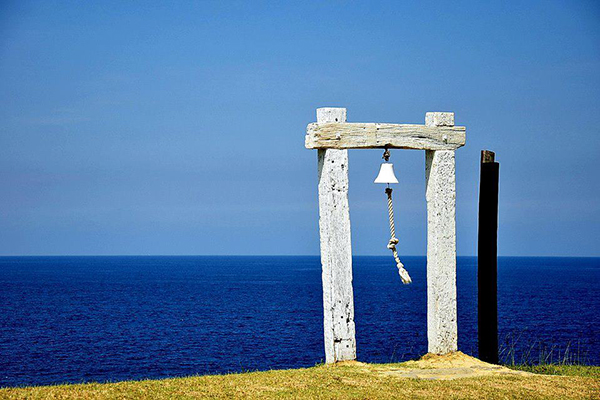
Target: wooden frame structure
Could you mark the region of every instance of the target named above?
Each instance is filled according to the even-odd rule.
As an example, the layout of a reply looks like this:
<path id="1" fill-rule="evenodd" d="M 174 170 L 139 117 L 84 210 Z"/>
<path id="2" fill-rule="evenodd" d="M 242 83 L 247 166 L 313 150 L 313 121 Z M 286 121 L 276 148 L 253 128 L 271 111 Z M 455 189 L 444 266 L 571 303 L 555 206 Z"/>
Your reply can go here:
<path id="1" fill-rule="evenodd" d="M 457 351 L 456 262 L 455 204 L 455 150 L 466 143 L 465 127 L 454 126 L 454 113 L 444 112 L 427 112 L 424 125 L 369 123 L 346 123 L 346 108 L 318 108 L 317 113 L 317 122 L 308 125 L 305 143 L 307 149 L 318 149 L 319 201 L 319 221 L 323 290 L 325 351 L 327 363 L 356 359 L 350 220 L 348 198 L 348 149 L 388 148 L 425 150 L 427 217 L 427 322 L 428 352 L 442 354 Z"/>

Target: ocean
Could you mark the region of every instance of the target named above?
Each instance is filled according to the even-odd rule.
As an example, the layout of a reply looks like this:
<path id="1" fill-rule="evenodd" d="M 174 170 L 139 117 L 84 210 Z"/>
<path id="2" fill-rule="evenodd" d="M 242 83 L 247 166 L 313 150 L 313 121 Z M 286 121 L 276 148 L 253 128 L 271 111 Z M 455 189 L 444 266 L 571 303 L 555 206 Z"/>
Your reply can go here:
<path id="1" fill-rule="evenodd" d="M 0 257 L 0 386 L 41 385 L 71 382 L 100 382 L 259 370 L 308 367 L 324 361 L 323 339 L 321 271 L 319 257 L 275 257 L 149 256 L 145 257 Z M 600 365 L 600 258 L 538 258 L 500 257 L 499 262 L 499 333 L 502 359 L 506 362 L 568 359 L 590 364 Z M 426 257 L 401 257 L 415 282 L 410 285 L 402 285 L 391 256 L 379 257 L 355 257 L 353 265 L 357 351 L 359 361 L 381 363 L 407 360 L 426 353 Z M 477 357 L 477 326 L 476 257 L 459 257 L 457 274 L 459 350 Z"/>

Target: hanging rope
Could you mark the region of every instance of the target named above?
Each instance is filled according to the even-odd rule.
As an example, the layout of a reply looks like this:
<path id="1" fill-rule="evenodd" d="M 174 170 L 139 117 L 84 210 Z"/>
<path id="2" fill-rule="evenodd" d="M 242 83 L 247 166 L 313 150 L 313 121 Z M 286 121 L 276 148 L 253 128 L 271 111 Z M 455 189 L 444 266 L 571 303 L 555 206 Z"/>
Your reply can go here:
<path id="1" fill-rule="evenodd" d="M 399 274 L 403 283 L 408 284 L 412 282 L 411 278 L 401 262 L 399 258 L 397 253 L 396 246 L 400 241 L 395 237 L 395 230 L 393 210 L 392 195 L 392 188 L 385 188 L 385 193 L 387 194 L 388 206 L 388 212 L 389 216 L 390 228 L 391 237 L 387 246 L 392 252 L 398 268 Z"/>

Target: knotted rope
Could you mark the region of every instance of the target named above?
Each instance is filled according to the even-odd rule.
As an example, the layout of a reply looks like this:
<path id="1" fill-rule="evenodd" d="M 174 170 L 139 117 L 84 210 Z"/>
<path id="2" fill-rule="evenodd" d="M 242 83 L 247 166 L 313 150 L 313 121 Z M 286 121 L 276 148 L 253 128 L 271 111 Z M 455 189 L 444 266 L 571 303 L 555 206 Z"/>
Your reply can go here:
<path id="1" fill-rule="evenodd" d="M 395 237 L 395 230 L 393 210 L 392 195 L 392 188 L 386 188 L 385 193 L 387 194 L 388 204 L 388 212 L 389 216 L 390 228 L 391 237 L 387 246 L 392 252 L 398 268 L 399 274 L 403 283 L 408 284 L 412 282 L 411 278 L 401 262 L 399 258 L 397 253 L 396 246 L 400 241 Z"/>

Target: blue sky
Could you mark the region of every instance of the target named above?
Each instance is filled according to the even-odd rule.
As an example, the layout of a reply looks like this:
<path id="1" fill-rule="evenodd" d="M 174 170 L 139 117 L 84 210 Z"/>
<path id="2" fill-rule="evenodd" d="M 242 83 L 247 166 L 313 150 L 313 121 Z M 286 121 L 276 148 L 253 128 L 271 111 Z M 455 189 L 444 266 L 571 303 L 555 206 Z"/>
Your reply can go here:
<path id="1" fill-rule="evenodd" d="M 305 126 L 314 120 L 317 106 L 347 106 L 349 122 L 423 123 L 426 111 L 455 111 L 457 125 L 467 125 L 467 145 L 457 151 L 457 227 L 459 256 L 476 254 L 478 165 L 480 149 L 494 150 L 501 165 L 499 254 L 506 255 L 600 256 L 600 122 L 600 5 L 593 1 L 484 2 L 472 1 L 438 2 L 100 2 L 4 1 L 0 6 L 0 255 L 146 254 L 318 254 L 317 152 L 304 149 Z M 372 183 L 380 162 L 379 150 L 350 151 L 350 198 L 354 254 L 387 254 L 388 230 L 384 189 Z M 425 255 L 426 225 L 423 151 L 396 150 L 391 153 L 400 181 L 395 190 L 400 254 Z"/>

